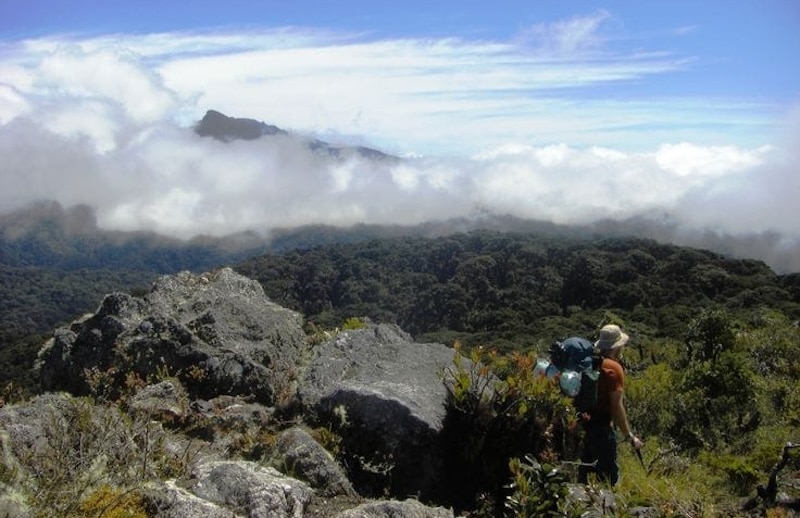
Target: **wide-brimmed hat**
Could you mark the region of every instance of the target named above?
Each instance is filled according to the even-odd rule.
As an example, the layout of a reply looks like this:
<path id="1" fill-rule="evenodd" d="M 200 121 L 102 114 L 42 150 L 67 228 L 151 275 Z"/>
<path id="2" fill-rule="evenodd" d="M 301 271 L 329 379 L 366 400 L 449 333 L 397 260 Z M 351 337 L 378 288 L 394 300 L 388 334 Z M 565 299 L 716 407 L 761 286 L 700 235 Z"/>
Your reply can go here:
<path id="1" fill-rule="evenodd" d="M 610 324 L 600 328 L 599 337 L 594 346 L 602 350 L 610 350 L 622 347 L 628 342 L 629 336 L 621 330 L 618 325 Z"/>

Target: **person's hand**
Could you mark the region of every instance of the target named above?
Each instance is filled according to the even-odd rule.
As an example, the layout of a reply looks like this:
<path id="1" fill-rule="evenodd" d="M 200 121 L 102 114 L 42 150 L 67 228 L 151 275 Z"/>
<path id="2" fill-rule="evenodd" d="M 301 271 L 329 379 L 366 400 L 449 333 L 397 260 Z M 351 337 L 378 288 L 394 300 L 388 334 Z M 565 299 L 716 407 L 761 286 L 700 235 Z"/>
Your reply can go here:
<path id="1" fill-rule="evenodd" d="M 637 437 L 634 434 L 630 434 L 629 438 L 634 449 L 638 450 L 642 448 L 644 443 Z"/>

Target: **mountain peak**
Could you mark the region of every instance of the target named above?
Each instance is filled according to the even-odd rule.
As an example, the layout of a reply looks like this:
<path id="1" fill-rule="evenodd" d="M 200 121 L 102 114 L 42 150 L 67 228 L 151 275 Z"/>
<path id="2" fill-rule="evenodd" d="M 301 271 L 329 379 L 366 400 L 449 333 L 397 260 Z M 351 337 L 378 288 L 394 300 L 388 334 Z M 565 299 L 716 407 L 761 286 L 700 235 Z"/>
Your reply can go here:
<path id="1" fill-rule="evenodd" d="M 204 137 L 209 136 L 221 141 L 228 142 L 235 140 L 255 140 L 264 136 L 281 135 L 289 135 L 289 132 L 277 127 L 254 119 L 230 117 L 216 110 L 208 110 L 202 120 L 197 123 L 194 128 L 195 133 Z M 364 158 L 375 161 L 389 160 L 394 161 L 399 159 L 397 157 L 372 148 L 362 146 L 348 147 L 336 146 L 319 139 L 311 139 L 306 142 L 312 151 L 336 158 L 348 153 L 354 153 Z"/>
<path id="2" fill-rule="evenodd" d="M 239 139 L 248 140 L 254 140 L 266 135 L 286 134 L 287 132 L 277 127 L 254 119 L 230 117 L 220 112 L 213 110 L 208 110 L 203 118 L 194 128 L 196 133 L 201 136 L 209 136 L 226 142 Z"/>

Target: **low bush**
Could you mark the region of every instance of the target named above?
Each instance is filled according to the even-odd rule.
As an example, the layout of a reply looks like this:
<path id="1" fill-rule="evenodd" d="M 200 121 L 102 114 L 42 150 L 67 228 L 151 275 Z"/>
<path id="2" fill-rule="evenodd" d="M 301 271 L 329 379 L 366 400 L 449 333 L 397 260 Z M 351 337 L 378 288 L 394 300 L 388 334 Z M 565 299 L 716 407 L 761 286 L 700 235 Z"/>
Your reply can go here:
<path id="1" fill-rule="evenodd" d="M 549 380 L 534 376 L 533 368 L 536 358 L 530 354 L 513 353 L 509 355 L 500 355 L 492 349 L 477 347 L 472 349 L 468 358 L 462 356 L 460 345 L 456 344 L 453 366 L 445 372 L 445 383 L 449 390 L 448 409 L 443 432 L 447 470 L 451 475 L 447 491 L 456 509 L 475 508 L 479 501 L 491 502 L 492 516 L 501 516 L 509 488 L 509 462 L 523 452 L 544 463 L 556 461 L 564 457 L 566 449 L 575 454 L 578 441 L 577 417 L 570 400 L 554 390 Z"/>

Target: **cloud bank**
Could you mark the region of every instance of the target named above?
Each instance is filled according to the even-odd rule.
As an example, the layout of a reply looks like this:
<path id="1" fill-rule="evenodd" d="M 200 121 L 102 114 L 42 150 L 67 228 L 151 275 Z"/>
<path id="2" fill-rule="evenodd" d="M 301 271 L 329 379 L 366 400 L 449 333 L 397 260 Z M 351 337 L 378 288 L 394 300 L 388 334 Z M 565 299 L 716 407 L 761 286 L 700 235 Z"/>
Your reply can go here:
<path id="1" fill-rule="evenodd" d="M 767 106 L 713 104 L 701 99 L 590 97 L 585 90 L 681 71 L 692 59 L 663 52 L 605 52 L 598 30 L 611 16 L 603 11 L 586 18 L 532 28 L 513 43 L 451 40 L 370 40 L 359 35 L 326 34 L 287 29 L 240 35 L 220 33 L 38 39 L 6 43 L 0 49 L 0 209 L 7 212 L 37 200 L 55 200 L 67 206 L 83 203 L 94 207 L 101 227 L 124 230 L 147 229 L 174 236 L 215 235 L 316 223 L 347 225 L 358 223 L 410 224 L 488 212 L 569 224 L 644 216 L 669 219 L 688 228 L 740 235 L 777 234 L 771 244 L 790 250 L 800 248 L 800 181 L 796 172 L 800 147 L 797 113 L 788 116 L 784 138 L 756 143 L 751 134 L 774 122 Z M 304 135 L 345 143 L 370 145 L 404 157 L 400 162 L 372 162 L 356 154 L 334 161 L 311 152 L 300 136 L 280 136 L 224 143 L 195 135 L 191 128 L 209 108 L 234 116 L 255 118 Z M 728 128 L 724 135 L 707 129 Z"/>

